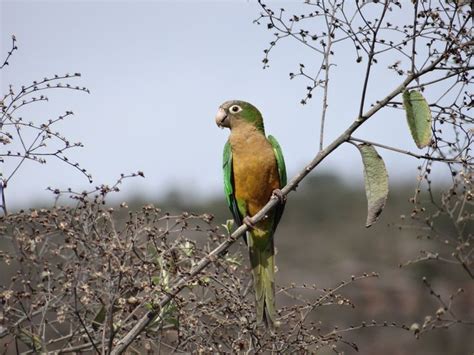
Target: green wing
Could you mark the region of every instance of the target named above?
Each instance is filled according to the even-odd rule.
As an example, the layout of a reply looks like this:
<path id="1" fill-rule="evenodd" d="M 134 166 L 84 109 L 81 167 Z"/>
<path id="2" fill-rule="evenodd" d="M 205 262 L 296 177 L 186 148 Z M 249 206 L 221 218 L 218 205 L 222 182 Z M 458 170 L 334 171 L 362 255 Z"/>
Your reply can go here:
<path id="1" fill-rule="evenodd" d="M 242 223 L 242 218 L 239 212 L 237 201 L 235 197 L 234 188 L 233 172 L 232 165 L 232 152 L 230 143 L 227 141 L 224 147 L 223 158 L 224 185 L 224 189 L 227 203 L 230 210 L 236 223 L 239 227 Z"/>
<path id="2" fill-rule="evenodd" d="M 277 166 L 280 180 L 280 188 L 283 188 L 287 184 L 287 180 L 286 167 L 281 147 L 275 137 L 269 135 L 268 140 L 272 146 L 275 156 L 277 162 Z M 277 206 L 275 211 L 276 211 L 274 223 L 273 228 L 274 232 L 280 220 L 284 210 L 285 203 L 284 203 Z"/>
<path id="3" fill-rule="evenodd" d="M 281 148 L 278 142 L 274 136 L 268 135 L 268 140 L 272 146 L 275 154 L 280 180 L 280 184 L 282 189 L 287 183 L 287 178 L 285 162 Z"/>

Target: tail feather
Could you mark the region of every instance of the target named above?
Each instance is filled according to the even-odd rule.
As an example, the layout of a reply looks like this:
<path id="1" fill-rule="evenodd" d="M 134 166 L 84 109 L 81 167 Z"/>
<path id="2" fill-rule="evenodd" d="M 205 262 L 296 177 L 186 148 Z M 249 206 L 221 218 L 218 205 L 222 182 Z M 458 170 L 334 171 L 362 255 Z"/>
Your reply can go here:
<path id="1" fill-rule="evenodd" d="M 257 315 L 257 323 L 265 322 L 266 326 L 274 327 L 276 322 L 275 293 L 275 275 L 274 248 L 273 238 L 256 236 L 251 231 L 248 235 L 248 244 L 255 292 Z"/>

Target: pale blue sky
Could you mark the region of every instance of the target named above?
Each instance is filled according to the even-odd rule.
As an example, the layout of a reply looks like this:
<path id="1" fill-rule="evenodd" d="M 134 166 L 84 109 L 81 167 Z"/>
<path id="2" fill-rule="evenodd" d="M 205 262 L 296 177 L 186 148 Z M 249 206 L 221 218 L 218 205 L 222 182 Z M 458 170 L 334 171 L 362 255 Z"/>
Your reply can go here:
<path id="1" fill-rule="evenodd" d="M 319 93 L 306 107 L 298 104 L 305 92 L 306 83 L 300 80 L 288 81 L 288 73 L 296 70 L 300 62 L 310 65 L 319 61 L 312 52 L 290 41 L 283 43 L 273 51 L 269 69 L 262 70 L 263 50 L 272 39 L 272 31 L 252 23 L 261 10 L 254 1 L 81 1 L 9 1 L 1 0 L 0 35 L 2 54 L 10 47 L 10 34 L 16 34 L 19 49 L 10 60 L 11 65 L 1 72 L 1 88 L 4 93 L 9 82 L 17 86 L 54 74 L 81 72 L 83 77 L 73 82 L 91 89 L 91 95 L 70 91 L 49 93 L 50 102 L 25 109 L 21 115 L 29 121 L 38 117 L 53 118 L 70 108 L 75 113 L 75 118 L 58 126 L 72 141 L 80 141 L 86 146 L 69 154 L 72 159 L 78 161 L 93 174 L 94 183 L 111 183 L 123 172 L 145 171 L 146 179 L 130 180 L 123 188 L 122 199 L 137 191 L 151 200 L 164 196 L 169 188 L 180 188 L 200 196 L 222 193 L 221 152 L 229 131 L 217 129 L 214 119 L 218 106 L 228 99 L 244 99 L 256 105 L 264 115 L 267 133 L 277 137 L 284 150 L 290 177 L 317 153 L 321 101 Z M 341 61 L 332 71 L 326 142 L 335 137 L 354 119 L 358 109 L 363 66 L 354 66 L 354 53 L 342 47 L 336 49 L 336 59 Z M 48 165 L 40 166 L 30 163 L 25 165 L 8 188 L 9 205 L 28 207 L 29 201 L 50 197 L 45 186 L 87 188 L 87 180 L 70 167 L 50 159 Z M 416 147 L 409 136 L 403 112 L 383 111 L 361 129 L 356 136 L 416 151 Z M 358 152 L 347 144 L 323 162 L 318 171 L 332 171 L 343 176 L 346 181 L 362 183 L 362 168 Z M 415 159 L 380 150 L 386 162 L 392 182 L 414 181 L 417 163 Z M 375 69 L 368 96 L 369 101 L 380 99 L 401 81 L 382 66 Z M 283 2 L 289 11 L 296 3 L 292 2 Z"/>

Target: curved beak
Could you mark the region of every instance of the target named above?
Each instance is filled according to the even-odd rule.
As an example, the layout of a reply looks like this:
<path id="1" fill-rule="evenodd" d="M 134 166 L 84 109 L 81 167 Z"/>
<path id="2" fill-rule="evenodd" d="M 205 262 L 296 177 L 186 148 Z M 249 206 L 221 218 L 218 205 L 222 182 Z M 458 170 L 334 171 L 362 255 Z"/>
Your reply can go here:
<path id="1" fill-rule="evenodd" d="M 215 119 L 217 126 L 223 128 L 225 127 L 230 128 L 230 124 L 227 113 L 226 112 L 223 108 L 219 108 L 218 112 Z"/>

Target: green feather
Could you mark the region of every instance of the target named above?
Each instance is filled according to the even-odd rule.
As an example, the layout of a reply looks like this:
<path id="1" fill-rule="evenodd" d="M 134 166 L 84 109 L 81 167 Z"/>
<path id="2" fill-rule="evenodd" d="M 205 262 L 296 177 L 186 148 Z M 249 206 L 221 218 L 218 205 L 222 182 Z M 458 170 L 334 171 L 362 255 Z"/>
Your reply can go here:
<path id="1" fill-rule="evenodd" d="M 224 147 L 223 156 L 223 160 L 224 182 L 224 189 L 226 198 L 229 208 L 231 207 L 231 200 L 233 196 L 232 172 L 232 153 L 230 143 L 231 142 L 227 141 Z"/>
<path id="2" fill-rule="evenodd" d="M 239 212 L 238 204 L 237 203 L 234 192 L 233 172 L 232 165 L 232 153 L 231 146 L 229 141 L 227 141 L 224 147 L 223 158 L 224 185 L 224 190 L 228 206 L 232 213 L 234 219 L 239 227 L 242 223 L 242 218 Z"/>
<path id="3" fill-rule="evenodd" d="M 254 230 L 248 233 L 248 243 L 252 272 L 255 294 L 257 313 L 256 318 L 258 323 L 264 322 L 271 327 L 275 326 L 276 319 L 275 296 L 275 272 L 274 249 L 273 237 L 267 231 L 265 236 L 260 234 L 261 230 Z M 257 233 L 261 235 L 256 236 Z"/>
<path id="4" fill-rule="evenodd" d="M 268 140 L 272 146 L 274 151 L 278 169 L 280 179 L 280 183 L 281 187 L 284 187 L 287 183 L 286 165 L 285 164 L 283 155 L 282 150 L 276 138 L 269 134 L 268 139 Z"/>
<path id="5" fill-rule="evenodd" d="M 238 115 L 242 118 L 248 122 L 252 123 L 256 128 L 264 134 L 264 126 L 263 119 L 261 114 L 257 108 L 251 104 L 243 101 L 238 101 L 239 106 L 241 106 L 242 110 Z"/>
<path id="6" fill-rule="evenodd" d="M 287 184 L 287 180 L 286 167 L 281 147 L 275 137 L 269 135 L 268 140 L 272 146 L 274 151 L 277 163 L 277 167 L 279 175 L 281 188 Z M 274 233 L 284 211 L 285 204 L 279 204 L 275 209 L 275 215 L 272 229 Z"/>
<path id="7" fill-rule="evenodd" d="M 238 100 L 232 100 L 224 103 L 222 106 L 227 111 L 230 116 L 234 117 L 234 119 L 241 119 L 246 121 L 250 123 L 256 127 L 261 133 L 265 134 L 264 127 L 263 118 L 260 112 L 256 107 L 249 103 L 244 101 Z M 235 105 L 237 105 L 243 110 L 236 113 L 229 112 L 229 108 Z"/>

